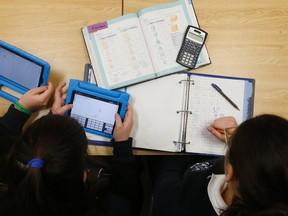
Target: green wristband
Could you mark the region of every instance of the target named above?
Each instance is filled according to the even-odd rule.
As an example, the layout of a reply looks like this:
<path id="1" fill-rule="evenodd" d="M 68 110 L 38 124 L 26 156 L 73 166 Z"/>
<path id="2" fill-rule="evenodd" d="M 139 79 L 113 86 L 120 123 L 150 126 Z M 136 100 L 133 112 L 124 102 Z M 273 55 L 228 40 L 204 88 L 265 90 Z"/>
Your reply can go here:
<path id="1" fill-rule="evenodd" d="M 32 115 L 32 111 L 29 110 L 24 107 L 18 102 L 14 102 L 14 106 L 18 108 L 20 111 L 25 113 L 29 115 Z"/>

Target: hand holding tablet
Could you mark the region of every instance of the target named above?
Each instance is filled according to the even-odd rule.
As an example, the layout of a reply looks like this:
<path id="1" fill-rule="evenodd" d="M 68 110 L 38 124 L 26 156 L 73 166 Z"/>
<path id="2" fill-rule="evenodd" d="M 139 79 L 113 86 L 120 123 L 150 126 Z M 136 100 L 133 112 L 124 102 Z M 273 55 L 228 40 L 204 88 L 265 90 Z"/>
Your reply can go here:
<path id="1" fill-rule="evenodd" d="M 68 111 L 68 115 L 75 119 L 84 127 L 85 131 L 106 137 L 113 138 L 113 133 L 115 125 L 115 114 L 118 113 L 123 121 L 126 111 L 126 109 L 130 95 L 124 92 L 115 90 L 109 90 L 98 87 L 94 84 L 88 83 L 82 81 L 71 79 L 69 85 L 66 100 L 66 104 L 73 104 L 72 109 Z"/>

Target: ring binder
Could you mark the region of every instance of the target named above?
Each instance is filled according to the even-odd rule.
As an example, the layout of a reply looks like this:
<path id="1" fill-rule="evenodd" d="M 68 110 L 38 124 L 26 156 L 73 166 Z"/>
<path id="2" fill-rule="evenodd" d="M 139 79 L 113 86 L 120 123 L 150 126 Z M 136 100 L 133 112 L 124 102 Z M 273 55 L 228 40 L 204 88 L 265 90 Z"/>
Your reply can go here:
<path id="1" fill-rule="evenodd" d="M 240 123 L 253 115 L 254 86 L 255 82 L 253 79 L 247 78 L 220 76 L 187 72 L 188 73 L 179 73 L 127 88 L 127 92 L 131 95 L 131 104 L 138 115 L 137 123 L 137 127 L 133 129 L 132 135 L 135 140 L 134 148 L 139 148 L 168 151 L 173 152 L 181 152 L 212 155 L 224 155 L 226 150 L 225 144 L 212 135 L 207 128 L 214 120 L 222 116 L 234 116 L 238 123 Z M 237 103 L 241 111 L 237 110 L 229 105 L 227 105 L 227 101 L 219 95 L 211 85 L 211 83 L 218 83 Z"/>
<path id="2" fill-rule="evenodd" d="M 194 85 L 195 85 L 195 79 L 191 79 L 194 78 L 193 74 L 187 74 L 187 78 L 186 79 L 182 79 L 177 83 L 185 85 L 184 86 L 183 101 L 182 109 L 176 111 L 177 115 L 181 113 L 181 121 L 180 119 L 181 127 L 181 134 L 179 138 L 179 141 L 173 141 L 173 142 L 176 146 L 176 152 L 186 152 L 186 145 L 191 143 L 188 140 L 187 142 L 188 136 L 191 132 L 189 131 L 188 120 L 191 121 L 189 118 L 189 115 L 192 115 L 191 107 L 189 110 L 189 106 L 190 94 L 193 94 L 192 90 Z M 211 77 L 213 76 L 203 75 L 203 77 Z M 253 97 L 248 98 L 253 100 Z M 254 92 L 251 89 L 250 92 Z M 197 112 L 193 114 L 197 115 Z M 232 78 L 227 78 L 230 79 L 234 79 Z M 201 85 L 201 84 L 202 83 L 198 84 Z M 251 102 L 248 103 L 251 104 Z"/>

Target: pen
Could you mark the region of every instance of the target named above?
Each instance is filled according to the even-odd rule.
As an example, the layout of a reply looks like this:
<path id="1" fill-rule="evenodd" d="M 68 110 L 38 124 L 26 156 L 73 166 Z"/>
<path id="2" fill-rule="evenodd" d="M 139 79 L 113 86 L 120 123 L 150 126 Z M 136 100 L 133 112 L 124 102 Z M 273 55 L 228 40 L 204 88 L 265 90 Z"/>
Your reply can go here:
<path id="1" fill-rule="evenodd" d="M 222 134 L 225 134 L 225 130 L 217 128 L 216 129 L 217 131 Z M 229 131 L 227 131 L 227 134 L 231 135 L 233 132 Z"/>
<path id="2" fill-rule="evenodd" d="M 216 129 L 219 133 L 224 134 L 224 130 L 222 129 L 220 129 L 216 128 Z"/>
<path id="3" fill-rule="evenodd" d="M 211 83 L 212 87 L 220 93 L 233 107 L 239 110 L 240 110 L 236 104 L 225 94 L 223 92 L 220 87 L 219 88 L 216 84 L 212 83 L 212 85 Z"/>

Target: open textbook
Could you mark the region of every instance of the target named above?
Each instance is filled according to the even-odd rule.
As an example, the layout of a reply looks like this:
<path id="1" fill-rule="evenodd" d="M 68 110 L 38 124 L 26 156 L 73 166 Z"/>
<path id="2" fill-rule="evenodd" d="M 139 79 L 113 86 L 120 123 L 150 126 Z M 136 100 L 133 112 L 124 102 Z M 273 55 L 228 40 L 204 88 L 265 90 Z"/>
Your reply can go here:
<path id="1" fill-rule="evenodd" d="M 182 43 L 185 31 L 188 25 L 193 25 L 199 27 L 192 3 L 188 0 L 180 0 L 175 2 L 154 6 L 141 10 L 137 13 L 129 14 L 104 22 L 88 26 L 82 28 L 82 32 L 89 56 L 96 78 L 98 86 L 109 89 L 115 89 L 131 85 L 187 69 L 176 62 L 176 58 Z M 209 64 L 210 60 L 206 47 L 204 45 L 199 58 L 196 67 Z"/>

